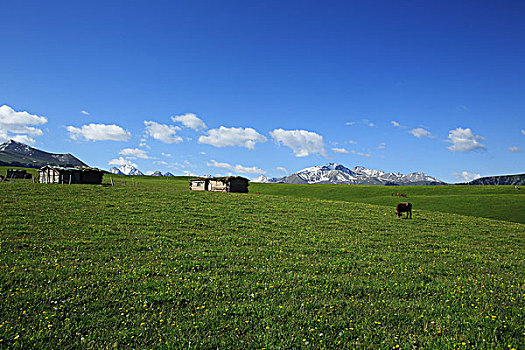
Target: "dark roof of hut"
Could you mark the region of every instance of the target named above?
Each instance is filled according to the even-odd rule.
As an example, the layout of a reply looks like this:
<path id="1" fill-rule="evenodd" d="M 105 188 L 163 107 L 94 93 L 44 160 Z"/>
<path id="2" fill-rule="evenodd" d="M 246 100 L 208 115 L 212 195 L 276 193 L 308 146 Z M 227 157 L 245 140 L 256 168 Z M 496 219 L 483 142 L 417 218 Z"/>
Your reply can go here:
<path id="1" fill-rule="evenodd" d="M 39 169 L 38 171 L 42 171 L 47 168 L 56 169 L 54 170 L 61 171 L 66 171 L 70 172 L 74 171 L 87 172 L 103 172 L 103 170 L 97 168 L 87 167 L 63 167 L 50 165 L 46 165 Z"/>

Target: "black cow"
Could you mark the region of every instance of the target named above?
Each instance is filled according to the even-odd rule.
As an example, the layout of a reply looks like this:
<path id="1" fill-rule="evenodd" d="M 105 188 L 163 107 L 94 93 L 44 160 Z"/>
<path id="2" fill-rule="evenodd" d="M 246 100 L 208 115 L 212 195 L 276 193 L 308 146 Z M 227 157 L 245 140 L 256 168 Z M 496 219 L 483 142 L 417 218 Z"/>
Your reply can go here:
<path id="1" fill-rule="evenodd" d="M 399 203 L 396 207 L 396 213 L 399 219 L 400 218 L 402 217 L 402 213 L 405 212 L 407 213 L 405 218 L 406 220 L 409 216 L 409 214 L 411 219 L 412 217 L 412 204 L 410 203 Z"/>

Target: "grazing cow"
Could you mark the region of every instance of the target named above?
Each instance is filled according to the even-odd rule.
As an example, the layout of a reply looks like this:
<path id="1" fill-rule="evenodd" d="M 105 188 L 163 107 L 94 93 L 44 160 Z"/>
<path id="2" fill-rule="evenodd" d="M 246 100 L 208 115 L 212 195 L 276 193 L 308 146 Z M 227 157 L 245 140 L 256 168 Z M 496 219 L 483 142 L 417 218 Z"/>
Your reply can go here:
<path id="1" fill-rule="evenodd" d="M 396 207 L 396 213 L 399 219 L 400 218 L 402 217 L 402 213 L 405 212 L 407 213 L 405 218 L 406 220 L 409 216 L 409 214 L 411 219 L 412 217 L 412 204 L 410 203 L 398 203 Z"/>

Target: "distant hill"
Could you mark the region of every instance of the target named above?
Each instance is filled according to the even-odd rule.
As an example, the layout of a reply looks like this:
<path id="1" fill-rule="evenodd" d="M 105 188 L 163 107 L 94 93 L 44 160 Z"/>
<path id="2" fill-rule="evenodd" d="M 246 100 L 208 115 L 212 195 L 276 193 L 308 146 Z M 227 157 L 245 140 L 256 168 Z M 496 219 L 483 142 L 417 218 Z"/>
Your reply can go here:
<path id="1" fill-rule="evenodd" d="M 420 172 L 413 173 L 406 175 L 399 173 L 384 172 L 379 170 L 368 169 L 364 167 L 358 166 L 350 169 L 340 164 L 330 163 L 329 164 L 307 168 L 295 173 L 282 178 L 269 178 L 262 176 L 252 180 L 254 182 L 279 183 L 302 184 L 353 184 L 376 185 L 444 185 L 445 183 L 435 178 Z"/>
<path id="2" fill-rule="evenodd" d="M 16 141 L 10 140 L 0 145 L 0 166 L 10 166 L 36 168 L 40 168 L 46 165 L 50 165 L 66 167 L 71 167 L 80 166 L 87 167 L 88 165 L 84 163 L 77 158 L 70 154 L 56 154 L 50 153 L 37 149 Z"/>
<path id="3" fill-rule="evenodd" d="M 499 176 L 483 177 L 469 182 L 468 185 L 520 185 L 525 186 L 525 174 L 518 174 L 516 175 L 505 175 Z"/>

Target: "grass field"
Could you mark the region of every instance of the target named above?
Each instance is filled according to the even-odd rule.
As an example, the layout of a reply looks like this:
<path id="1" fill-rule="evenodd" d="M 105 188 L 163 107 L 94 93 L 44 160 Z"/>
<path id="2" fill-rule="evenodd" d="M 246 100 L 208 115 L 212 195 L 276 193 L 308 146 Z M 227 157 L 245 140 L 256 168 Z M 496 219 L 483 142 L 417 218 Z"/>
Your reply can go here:
<path id="1" fill-rule="evenodd" d="M 517 190 L 512 186 L 475 186 L 459 185 L 437 186 L 364 186 L 342 185 L 300 185 L 278 184 L 268 184 L 250 183 L 250 191 L 268 194 L 284 196 L 363 203 L 388 206 L 395 209 L 396 203 L 410 201 L 416 210 L 420 209 L 434 211 L 447 212 L 478 217 L 482 217 L 514 222 L 525 223 L 525 188 Z M 398 193 L 403 193 L 408 197 L 391 196 Z"/>
<path id="2" fill-rule="evenodd" d="M 519 349 L 525 347 L 524 309 L 525 305 L 525 224 L 497 220 L 424 209 L 427 197 L 446 199 L 445 189 L 436 194 L 434 187 L 396 188 L 353 186 L 358 203 L 346 197 L 342 187 L 312 186 L 310 194 L 293 186 L 252 184 L 249 194 L 189 192 L 186 178 L 113 177 L 116 187 L 80 185 L 46 185 L 20 181 L 0 184 L 0 348 L 194 348 L 199 349 L 232 348 L 328 348 Z M 389 193 L 405 190 L 416 209 L 413 220 L 398 220 L 389 201 L 400 200 Z M 465 198 L 463 207 L 477 204 L 480 196 L 508 195 L 512 204 L 521 200 L 510 188 L 472 188 L 472 203 Z M 449 203 L 457 196 L 466 197 L 463 187 L 448 187 Z"/>

